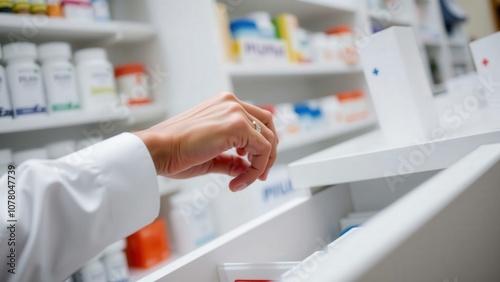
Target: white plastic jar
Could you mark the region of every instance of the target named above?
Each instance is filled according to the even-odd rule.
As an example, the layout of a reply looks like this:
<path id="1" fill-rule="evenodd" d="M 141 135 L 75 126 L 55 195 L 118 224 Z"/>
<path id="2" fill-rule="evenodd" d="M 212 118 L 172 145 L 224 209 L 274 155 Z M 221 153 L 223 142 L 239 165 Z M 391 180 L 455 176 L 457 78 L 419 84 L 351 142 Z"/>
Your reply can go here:
<path id="1" fill-rule="evenodd" d="M 104 254 L 102 258 L 102 262 L 105 269 L 108 282 L 124 282 L 129 281 L 129 272 L 126 255 L 125 256 L 124 250 L 126 246 L 125 240 L 120 240 L 109 246 L 104 250 Z"/>
<path id="2" fill-rule="evenodd" d="M 70 110 L 80 109 L 80 104 L 77 87 L 76 77 L 76 73 L 73 65 L 70 61 L 71 57 L 71 48 L 68 43 L 60 42 L 54 42 L 42 44 L 38 47 L 39 55 L 39 59 L 42 64 L 42 71 L 48 100 L 49 110 L 52 112 L 58 112 Z"/>
<path id="3" fill-rule="evenodd" d="M 275 27 L 272 22 L 270 14 L 268 12 L 258 11 L 260 12 L 255 12 L 248 15 L 248 18 L 254 20 L 256 24 L 260 34 L 262 38 L 271 39 L 275 39 L 276 37 L 276 31 Z"/>
<path id="4" fill-rule="evenodd" d="M 84 110 L 88 112 L 101 112 L 108 113 L 113 110 L 113 106 L 118 102 L 115 84 L 113 67 L 107 59 L 107 54 L 105 50 L 101 48 L 90 48 L 80 50 L 75 53 L 75 59 L 77 70 L 78 82 Z"/>
<path id="5" fill-rule="evenodd" d="M 171 210 L 170 217 L 170 221 L 173 234 L 173 239 L 176 249 L 180 254 L 184 254 L 202 245 L 215 238 L 216 234 L 215 226 L 212 217 L 211 211 L 208 204 L 192 209 L 191 212 L 186 212 L 186 208 L 191 206 L 196 196 L 195 192 L 182 192 L 170 197 Z"/>
<path id="6" fill-rule="evenodd" d="M 6 73 L 4 68 L 1 64 L 0 67 L 0 120 L 5 120 L 9 119 L 13 117 L 13 112 L 8 90 Z M 2 52 L 0 48 L 0 61 L 2 58 Z"/>
<path id="7" fill-rule="evenodd" d="M 85 264 L 74 276 L 75 282 L 107 282 L 105 269 L 103 264 L 100 260 L 101 253 L 95 257 Z"/>
<path id="8" fill-rule="evenodd" d="M 37 57 L 37 49 L 35 44 L 22 42 L 24 43 L 12 43 L 5 45 L 3 49 L 4 57 L 7 62 L 7 79 L 12 99 L 14 114 L 16 117 L 34 114 L 46 114 L 47 108 L 44 94 L 42 77 L 40 68 L 35 61 Z"/>

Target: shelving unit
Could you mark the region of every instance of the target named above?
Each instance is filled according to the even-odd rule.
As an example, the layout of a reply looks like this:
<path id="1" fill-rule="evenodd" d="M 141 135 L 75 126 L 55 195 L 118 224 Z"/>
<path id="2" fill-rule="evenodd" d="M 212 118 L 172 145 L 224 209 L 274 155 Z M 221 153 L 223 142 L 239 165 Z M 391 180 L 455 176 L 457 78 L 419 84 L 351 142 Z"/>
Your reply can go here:
<path id="1" fill-rule="evenodd" d="M 129 112 L 126 107 L 122 107 L 114 113 L 90 114 L 82 114 L 81 112 L 63 113 L 52 115 L 41 115 L 18 118 L 0 123 L 0 134 L 41 130 L 53 128 L 57 128 L 66 127 L 112 121 L 123 120 L 127 119 L 129 116 Z"/>
<path id="2" fill-rule="evenodd" d="M 79 23 L 48 19 L 29 40 L 37 43 L 55 40 L 67 41 L 80 48 L 93 45 L 107 47 L 113 63 L 123 63 L 132 60 L 141 60 L 167 74 L 160 87 L 154 89 L 156 104 L 127 110 L 125 116 L 112 114 L 99 116 L 71 115 L 61 120 L 49 115 L 45 119 L 29 120 L 16 120 L 10 125 L 0 124 L 0 134 L 16 141 L 29 138 L 37 147 L 38 137 L 48 131 L 54 135 L 44 138 L 53 141 L 69 134 L 64 131 L 91 127 L 103 120 L 112 120 L 129 130 L 134 130 L 136 125 L 159 120 L 187 109 L 205 100 L 220 91 L 233 91 L 241 98 L 259 103 L 294 103 L 354 89 L 367 90 L 361 67 L 338 67 L 325 65 L 305 64 L 261 68 L 254 66 L 229 65 L 224 61 L 216 22 L 215 0 L 186 1 L 182 0 L 157 1 L 111 0 L 115 21 L 107 23 Z M 494 128 L 471 126 L 438 141 L 406 145 L 392 145 L 384 141 L 379 130 L 372 132 L 293 163 L 290 170 L 296 188 L 308 188 L 337 184 L 333 187 L 312 189 L 313 196 L 297 198 L 249 222 L 245 222 L 203 246 L 187 254 L 176 254 L 170 259 L 148 270 L 131 269 L 131 281 L 199 281 L 218 282 L 217 266 L 222 263 L 241 262 L 300 261 L 335 239 L 340 233 L 339 220 L 352 212 L 369 212 L 382 210 L 431 177 L 439 170 L 446 168 L 480 145 L 500 142 L 500 131 Z M 365 0 L 279 0 L 225 1 L 228 5 L 230 17 L 239 17 L 255 11 L 267 11 L 274 15 L 284 12 L 296 14 L 301 25 L 313 31 L 321 31 L 336 24 L 347 24 L 355 28 L 369 27 L 370 20 L 383 21 L 378 13 L 367 11 Z M 425 197 L 408 199 L 393 210 L 378 213 L 379 221 L 369 234 L 376 234 L 385 247 L 394 247 L 409 235 L 416 234 L 428 223 L 429 216 L 447 207 L 460 192 L 456 186 L 446 190 L 440 190 L 438 201 L 427 204 Z M 307 150 L 318 150 L 336 143 L 336 138 L 351 139 L 359 132 L 375 126 L 377 121 L 373 117 L 355 124 L 284 139 L 278 146 L 279 155 L 304 156 Z M 5 43 L 10 32 L 23 35 L 26 25 L 35 23 L 35 18 L 0 14 L 0 43 Z M 408 174 L 400 174 L 397 170 L 400 159 L 433 144 L 439 149 Z M 439 41 L 421 45 L 427 65 L 427 52 L 448 52 L 443 48 L 464 48 L 466 41 L 441 37 Z M 372 256 L 377 245 L 373 238 L 366 236 L 356 242 L 358 246 L 366 245 L 356 252 L 356 261 L 346 260 L 341 263 L 360 265 L 363 260 L 362 251 L 369 250 L 371 262 L 377 262 L 379 257 Z M 159 179 L 162 202 L 168 197 L 184 188 L 178 180 Z M 412 25 L 418 33 L 421 24 L 415 13 L 410 17 L 398 16 L 388 20 L 388 25 Z M 389 191 L 384 177 L 405 177 L 404 189 Z M 405 214 L 406 210 L 411 212 L 413 223 L 397 217 Z M 486 165 L 476 164 L 474 176 L 487 169 Z M 462 182 L 475 178 L 459 170 Z M 430 188 L 438 189 L 448 183 L 445 178 Z M 436 83 L 433 88 L 436 92 L 443 91 L 444 84 Z M 415 1 L 410 2 L 438 4 L 436 1 Z M 443 78 L 449 77 L 449 70 L 443 70 Z M 492 156 L 498 153 L 494 150 L 486 153 Z M 120 134 L 121 129 L 107 135 Z M 461 232 L 449 232 L 455 236 Z"/>
<path id="3" fill-rule="evenodd" d="M 118 21 L 106 22 L 83 22 L 52 18 L 27 15 L 0 14 L 0 41 L 8 42 L 22 39 L 36 43 L 43 42 L 60 40 L 75 44 L 80 43 L 89 44 L 89 42 L 97 43 L 101 42 L 107 45 L 122 43 L 126 44 L 131 43 L 137 43 L 154 38 L 156 35 L 156 30 L 150 25 L 137 22 L 122 22 Z"/>

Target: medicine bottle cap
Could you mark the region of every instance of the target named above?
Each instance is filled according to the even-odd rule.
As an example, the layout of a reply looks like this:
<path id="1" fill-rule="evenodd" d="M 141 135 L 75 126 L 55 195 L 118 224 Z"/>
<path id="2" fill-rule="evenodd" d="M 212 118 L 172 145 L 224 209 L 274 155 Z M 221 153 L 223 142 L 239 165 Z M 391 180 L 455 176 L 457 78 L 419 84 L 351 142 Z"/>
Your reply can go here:
<path id="1" fill-rule="evenodd" d="M 107 54 L 105 49 L 101 48 L 88 48 L 86 49 L 82 49 L 76 52 L 75 53 L 75 62 L 78 64 L 93 60 L 107 60 Z"/>
<path id="2" fill-rule="evenodd" d="M 241 19 L 238 19 L 232 20 L 230 24 L 230 28 L 233 33 L 237 30 L 240 29 L 246 29 L 257 30 L 257 26 L 254 20 L 250 19 L 246 19 L 245 18 Z"/>
<path id="3" fill-rule="evenodd" d="M 43 148 L 35 148 L 37 149 L 32 149 L 15 152 L 14 151 L 13 158 L 14 162 L 17 166 L 25 161 L 32 159 L 48 159 L 47 151 Z"/>
<path id="4" fill-rule="evenodd" d="M 12 161 L 12 151 L 9 149 L 0 149 L 0 163 L 5 164 L 11 163 Z"/>
<path id="5" fill-rule="evenodd" d="M 145 71 L 144 65 L 140 64 L 125 64 L 127 65 L 122 65 L 115 68 L 115 76 L 118 77 L 123 75 L 140 73 L 144 73 Z"/>
<path id="6" fill-rule="evenodd" d="M 126 248 L 126 241 L 123 239 L 122 239 L 108 246 L 103 252 L 104 255 L 111 254 L 122 251 Z"/>
<path id="7" fill-rule="evenodd" d="M 352 32 L 351 28 L 347 25 L 340 25 L 335 27 L 334 27 L 327 30 L 326 33 L 329 34 L 337 34 L 346 33 L 350 33 Z"/>
<path id="8" fill-rule="evenodd" d="M 64 42 L 50 42 L 52 43 L 47 43 L 39 45 L 38 49 L 39 55 L 40 60 L 52 59 L 57 58 L 63 58 L 69 60 L 71 57 L 71 48 L 69 44 Z"/>
<path id="9" fill-rule="evenodd" d="M 35 44 L 31 43 L 21 42 L 23 43 L 12 43 L 4 45 L 3 49 L 3 53 L 5 60 L 17 59 L 22 58 L 27 58 L 35 60 L 37 57 L 37 49 Z"/>

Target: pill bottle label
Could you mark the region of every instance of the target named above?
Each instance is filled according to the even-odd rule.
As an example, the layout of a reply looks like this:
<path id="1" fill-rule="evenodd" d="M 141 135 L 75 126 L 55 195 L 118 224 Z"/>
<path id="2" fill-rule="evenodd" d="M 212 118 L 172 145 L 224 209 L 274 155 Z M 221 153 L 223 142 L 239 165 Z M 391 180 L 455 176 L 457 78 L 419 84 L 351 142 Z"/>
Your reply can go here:
<path id="1" fill-rule="evenodd" d="M 18 66 L 12 66 L 8 67 L 8 74 L 9 84 L 11 91 L 15 116 L 22 115 L 40 113 L 45 113 L 47 110 L 45 101 L 41 75 L 39 66 L 33 65 L 20 65 Z"/>
<path id="2" fill-rule="evenodd" d="M 77 90 L 75 72 L 73 66 L 66 64 L 62 64 L 58 66 L 51 66 L 43 67 L 45 82 L 50 105 L 50 109 L 54 112 L 70 110 L 79 109 L 80 105 Z"/>
<path id="3" fill-rule="evenodd" d="M 11 106 L 9 97 L 7 89 L 6 78 L 3 69 L 0 69 L 0 118 L 8 118 L 13 116 L 13 111 Z"/>
<path id="4" fill-rule="evenodd" d="M 138 73 L 136 74 L 132 74 L 124 75 L 118 78 L 117 79 L 117 84 L 119 91 L 120 96 L 130 105 L 149 104 L 151 100 L 148 89 L 147 75 Z"/>
<path id="5" fill-rule="evenodd" d="M 107 95 L 115 95 L 116 90 L 114 84 L 114 78 L 112 70 L 108 68 L 95 67 L 90 70 L 89 82 L 90 84 L 90 94 L 94 96 Z"/>
<path id="6" fill-rule="evenodd" d="M 203 210 L 199 211 L 191 218 L 195 223 L 190 225 L 192 234 L 194 241 L 195 247 L 199 247 L 210 241 L 215 238 L 215 231 L 213 222 L 211 218 L 211 215 L 208 209 Z"/>

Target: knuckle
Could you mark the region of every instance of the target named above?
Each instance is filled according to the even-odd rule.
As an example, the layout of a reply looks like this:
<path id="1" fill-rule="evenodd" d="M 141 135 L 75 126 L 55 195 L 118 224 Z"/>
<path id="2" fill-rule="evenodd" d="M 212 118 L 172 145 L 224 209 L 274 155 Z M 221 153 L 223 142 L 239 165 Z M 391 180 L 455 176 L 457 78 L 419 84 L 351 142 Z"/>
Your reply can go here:
<path id="1" fill-rule="evenodd" d="M 238 103 L 234 102 L 232 103 L 230 103 L 227 107 L 228 112 L 231 113 L 240 113 L 244 111 L 244 109 L 242 105 Z"/>
<path id="2" fill-rule="evenodd" d="M 235 101 L 237 100 L 236 95 L 230 92 L 224 91 L 225 92 L 220 92 L 218 95 L 221 100 L 228 101 Z"/>
<path id="3" fill-rule="evenodd" d="M 230 120 L 229 125 L 230 123 L 230 128 L 228 129 L 235 130 L 242 130 L 246 127 L 248 126 L 247 121 L 244 117 L 244 116 L 237 112 L 234 113 L 230 115 Z"/>
<path id="4" fill-rule="evenodd" d="M 272 122 L 273 116 L 271 112 L 265 110 L 263 114 L 263 116 L 266 122 Z"/>

